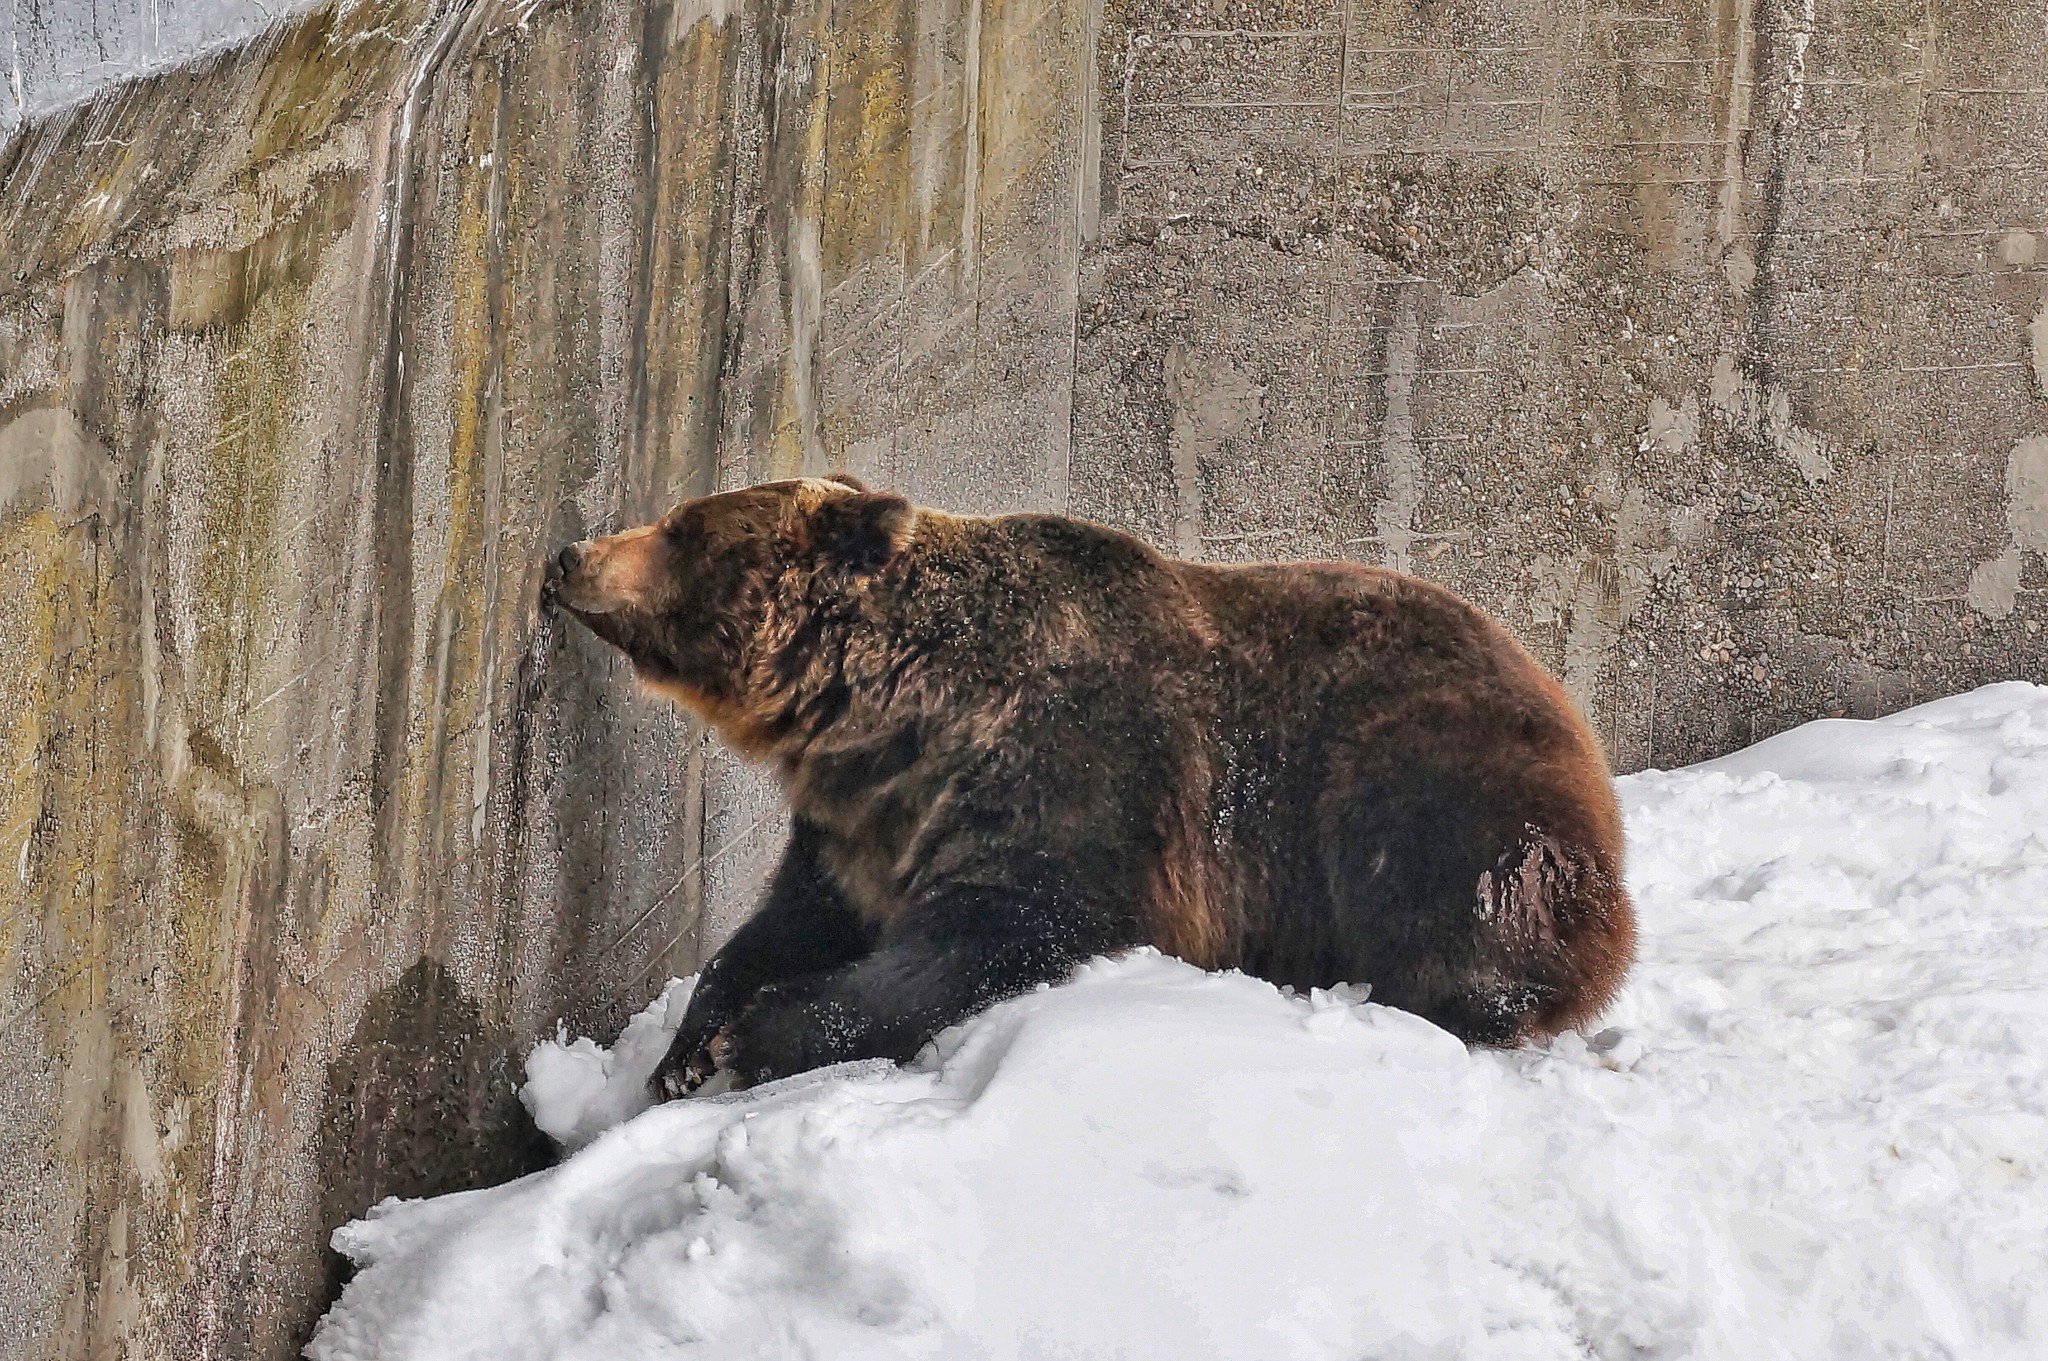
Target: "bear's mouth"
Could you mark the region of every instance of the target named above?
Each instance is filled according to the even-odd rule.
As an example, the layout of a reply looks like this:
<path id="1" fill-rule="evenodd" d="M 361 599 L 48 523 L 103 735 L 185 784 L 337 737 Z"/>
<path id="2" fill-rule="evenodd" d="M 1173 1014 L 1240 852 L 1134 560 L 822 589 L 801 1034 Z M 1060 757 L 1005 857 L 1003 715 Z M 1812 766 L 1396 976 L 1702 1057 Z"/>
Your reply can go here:
<path id="1" fill-rule="evenodd" d="M 573 585 L 557 582 L 550 592 L 544 585 L 544 596 L 556 605 L 580 619 L 589 620 L 603 617 L 615 613 L 623 607 L 623 602 L 615 600 L 593 599 L 586 593 L 577 592 Z"/>

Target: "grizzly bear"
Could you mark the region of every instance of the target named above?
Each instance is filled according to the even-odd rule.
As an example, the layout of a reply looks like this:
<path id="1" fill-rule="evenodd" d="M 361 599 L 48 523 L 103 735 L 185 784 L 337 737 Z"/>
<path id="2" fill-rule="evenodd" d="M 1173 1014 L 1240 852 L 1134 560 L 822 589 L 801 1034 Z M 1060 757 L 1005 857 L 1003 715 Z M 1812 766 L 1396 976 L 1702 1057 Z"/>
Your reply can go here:
<path id="1" fill-rule="evenodd" d="M 967 517 L 924 508 L 843 477 L 775 482 L 682 503 L 655 524 L 566 547 L 548 573 L 552 599 L 629 658 L 640 682 L 702 717 L 739 753 L 771 764 L 792 807 L 791 839 L 758 909 L 705 967 L 654 1087 L 669 1098 L 694 1090 L 721 1067 L 743 1086 L 854 1058 L 910 1059 L 940 1030 L 1097 955 L 1148 944 L 1207 969 L 1238 969 L 1285 986 L 1369 985 L 1373 1000 L 1420 1014 L 1472 1044 L 1506 1046 L 1547 1037 L 1597 1016 L 1631 964 L 1634 934 L 1617 805 L 1601 748 L 1558 685 L 1499 625 L 1445 589 L 1393 571 L 1346 563 L 1207 565 L 1167 558 L 1131 535 L 1056 514 Z"/>

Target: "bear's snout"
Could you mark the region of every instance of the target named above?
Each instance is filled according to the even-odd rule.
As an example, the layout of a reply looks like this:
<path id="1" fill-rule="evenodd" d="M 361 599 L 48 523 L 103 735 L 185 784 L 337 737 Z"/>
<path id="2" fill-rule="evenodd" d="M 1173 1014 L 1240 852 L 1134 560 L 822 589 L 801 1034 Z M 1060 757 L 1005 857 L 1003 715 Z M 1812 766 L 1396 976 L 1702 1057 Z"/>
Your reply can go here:
<path id="1" fill-rule="evenodd" d="M 572 543 L 561 549 L 548 563 L 544 572 L 543 593 L 549 600 L 579 614 L 601 613 L 617 607 L 618 602 L 608 598 L 610 594 L 596 578 L 602 575 L 598 545 L 589 539 Z"/>
<path id="2" fill-rule="evenodd" d="M 662 541 L 655 526 L 647 526 L 604 537 L 577 541 L 560 550 L 544 571 L 547 592 L 553 601 L 589 621 L 587 617 L 645 608 L 652 588 L 658 589 L 658 575 L 664 565 L 655 557 Z"/>
<path id="3" fill-rule="evenodd" d="M 583 562 L 589 548 L 586 540 L 568 545 L 546 561 L 541 584 L 541 599 L 546 604 L 563 604 L 562 593 L 568 580 Z"/>

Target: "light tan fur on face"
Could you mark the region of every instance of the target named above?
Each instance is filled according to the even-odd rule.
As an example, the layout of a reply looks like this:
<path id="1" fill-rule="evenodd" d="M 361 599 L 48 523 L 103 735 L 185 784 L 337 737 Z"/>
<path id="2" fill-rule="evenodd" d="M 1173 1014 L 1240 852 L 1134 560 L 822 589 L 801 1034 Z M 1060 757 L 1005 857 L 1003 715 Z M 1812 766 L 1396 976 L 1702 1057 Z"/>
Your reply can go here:
<path id="1" fill-rule="evenodd" d="M 586 615 L 661 610 L 663 585 L 673 574 L 670 553 L 663 551 L 664 521 L 588 542 L 582 561 L 558 587 L 561 602 Z M 641 688 L 679 705 L 713 727 L 729 747 L 751 760 L 772 757 L 777 750 L 775 689 L 742 660 L 735 694 L 718 693 L 676 680 L 638 674 Z M 777 524 L 784 541 L 800 553 L 815 515 L 830 503 L 866 494 L 844 483 L 823 477 L 786 480 L 707 498 L 700 530 L 709 537 L 701 551 L 718 552 L 719 535 L 736 519 L 751 524 Z M 777 653 L 778 619 L 798 620 L 803 612 L 778 610 L 772 602 L 765 621 L 746 650 L 755 663 L 764 664 Z"/>
<path id="2" fill-rule="evenodd" d="M 584 558 L 559 586 L 561 600 L 572 608 L 587 614 L 607 614 L 626 609 L 649 608 L 655 580 L 653 570 L 659 525 L 648 525 L 591 541 Z"/>

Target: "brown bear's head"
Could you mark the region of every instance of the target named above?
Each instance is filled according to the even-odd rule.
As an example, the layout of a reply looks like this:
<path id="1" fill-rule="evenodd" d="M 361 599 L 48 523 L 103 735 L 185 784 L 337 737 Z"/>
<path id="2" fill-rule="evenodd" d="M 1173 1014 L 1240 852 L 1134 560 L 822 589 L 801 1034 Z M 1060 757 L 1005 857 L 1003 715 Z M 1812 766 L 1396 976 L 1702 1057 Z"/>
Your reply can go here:
<path id="1" fill-rule="evenodd" d="M 818 605 L 849 594 L 896 558 L 910 538 L 917 512 L 900 496 L 872 493 L 850 476 L 782 481 L 683 502 L 653 524 L 563 548 L 550 570 L 547 590 L 561 607 L 626 654 L 641 682 L 703 716 L 743 750 L 767 744 L 775 714 L 808 658 L 792 655 L 815 630 Z"/>

